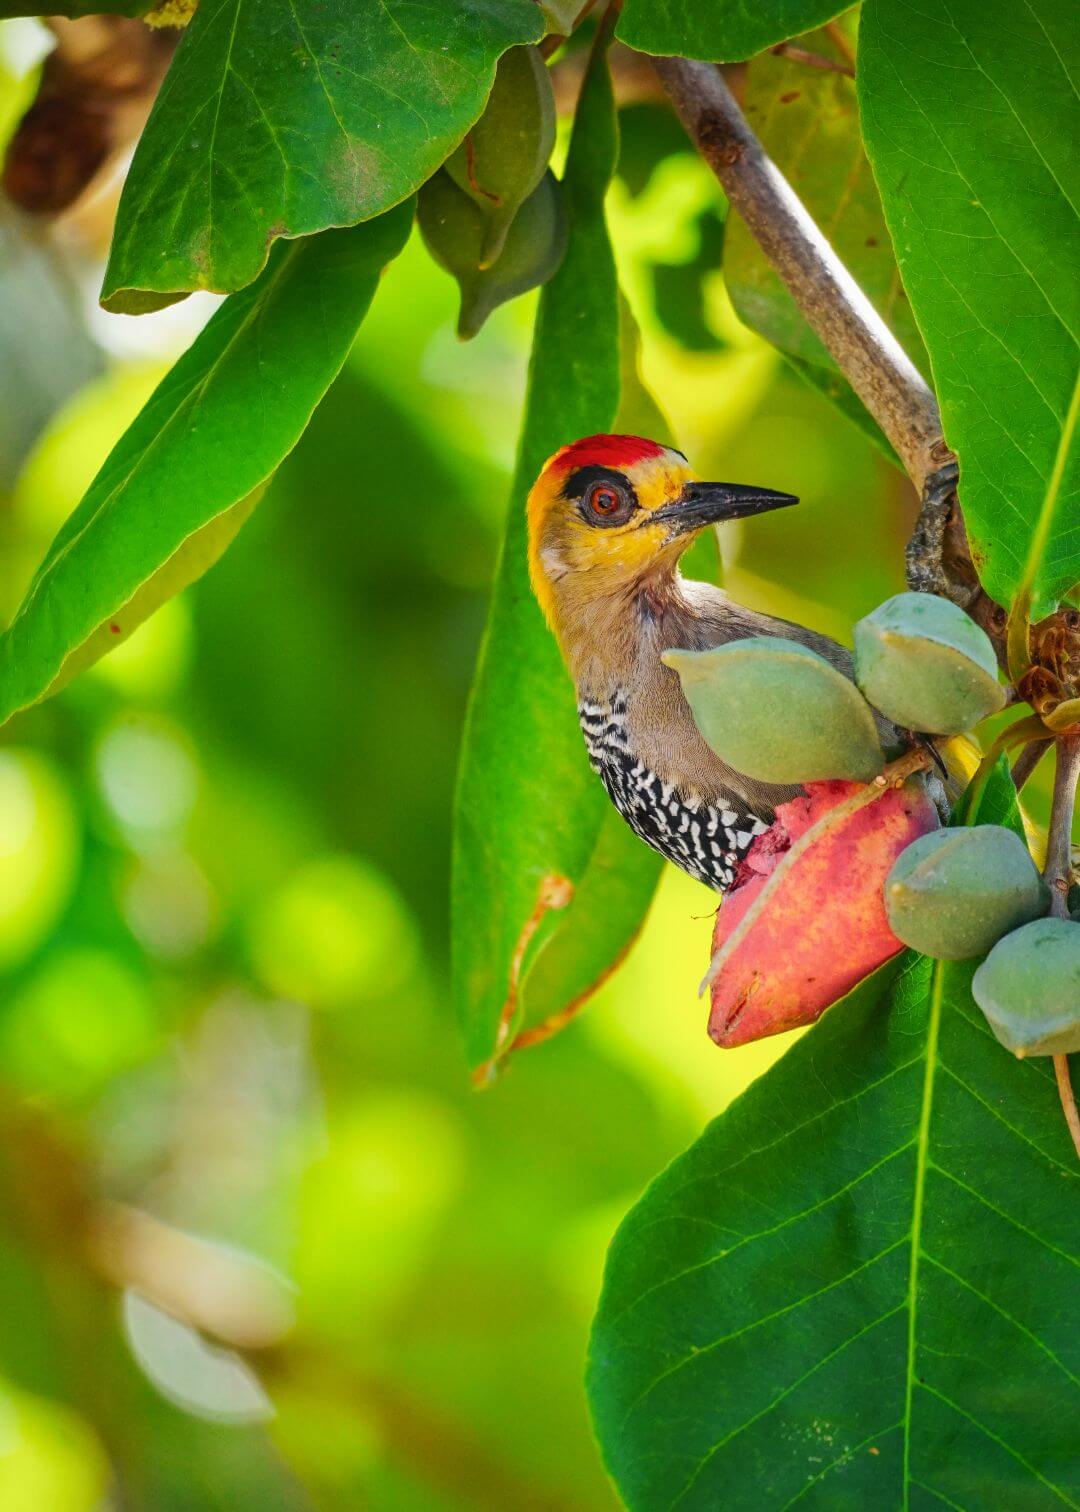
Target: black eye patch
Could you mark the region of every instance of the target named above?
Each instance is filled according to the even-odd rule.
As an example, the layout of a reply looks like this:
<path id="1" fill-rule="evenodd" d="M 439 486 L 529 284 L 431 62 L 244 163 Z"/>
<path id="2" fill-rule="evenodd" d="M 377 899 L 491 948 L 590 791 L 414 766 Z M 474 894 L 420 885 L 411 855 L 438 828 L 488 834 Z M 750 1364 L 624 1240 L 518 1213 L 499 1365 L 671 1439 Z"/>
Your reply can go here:
<path id="1" fill-rule="evenodd" d="M 638 504 L 635 492 L 625 475 L 617 470 L 597 464 L 589 464 L 570 474 L 564 483 L 561 491 L 562 497 L 568 501 L 581 501 L 591 485 L 604 483 L 615 489 L 617 493 L 633 507 Z"/>

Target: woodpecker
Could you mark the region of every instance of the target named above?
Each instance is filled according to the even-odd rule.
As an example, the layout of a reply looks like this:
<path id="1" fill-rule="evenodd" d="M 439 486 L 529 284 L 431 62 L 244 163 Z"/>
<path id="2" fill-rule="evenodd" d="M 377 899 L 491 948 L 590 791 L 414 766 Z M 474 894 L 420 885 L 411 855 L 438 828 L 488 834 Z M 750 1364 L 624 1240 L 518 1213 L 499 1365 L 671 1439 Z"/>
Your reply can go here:
<path id="1" fill-rule="evenodd" d="M 801 790 L 758 782 L 725 764 L 698 732 L 677 674 L 659 660 L 666 648 L 705 649 L 748 636 L 781 635 L 810 646 L 851 677 L 850 653 L 830 639 L 804 627 L 748 610 L 711 585 L 684 579 L 679 570 L 680 556 L 704 528 L 798 503 L 793 495 L 743 485 L 699 481 L 682 452 L 639 437 L 597 434 L 563 447 L 547 462 L 528 499 L 529 565 L 534 592 L 559 644 L 577 691 L 579 719 L 590 760 L 616 808 L 639 837 L 683 870 L 721 893 L 729 887 L 752 841 L 772 823 L 776 807 Z"/>

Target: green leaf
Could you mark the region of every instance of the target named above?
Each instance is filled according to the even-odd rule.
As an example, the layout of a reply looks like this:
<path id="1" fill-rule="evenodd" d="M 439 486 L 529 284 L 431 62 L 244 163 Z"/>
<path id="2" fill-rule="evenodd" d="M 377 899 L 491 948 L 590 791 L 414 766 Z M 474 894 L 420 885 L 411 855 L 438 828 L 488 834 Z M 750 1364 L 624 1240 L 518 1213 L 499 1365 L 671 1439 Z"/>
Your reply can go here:
<path id="1" fill-rule="evenodd" d="M 748 120 L 841 259 L 918 368 L 929 371 L 925 350 L 905 295 L 873 175 L 862 144 L 854 80 L 843 73 L 815 68 L 787 57 L 766 54 L 754 59 L 748 68 L 745 108 Z M 820 389 L 891 454 L 885 438 L 859 401 L 739 216 L 730 219 L 724 257 L 724 275 L 733 304 L 741 319 L 783 352 L 806 380 Z M 820 31 L 800 40 L 808 50 L 837 61 L 841 58 L 831 36 Z M 854 43 L 854 27 L 845 23 L 846 33 Z"/>
<path id="2" fill-rule="evenodd" d="M 886 458 L 903 472 L 903 465 L 893 447 L 849 384 L 835 367 L 820 365 L 785 353 L 786 363 L 807 385 L 821 393 L 878 448 Z"/>
<path id="3" fill-rule="evenodd" d="M 984 588 L 1003 605 L 1030 593 L 1034 618 L 1047 614 L 1080 576 L 1080 529 L 1077 524 L 1077 337 L 1080 332 L 1080 301 L 1072 253 L 1080 177 L 1075 145 L 1080 129 L 1080 106 L 1064 60 L 1072 49 L 1076 11 L 1066 0 L 1034 0 L 1008 13 L 1007 39 L 1002 32 L 1002 12 L 977 0 L 946 0 L 939 6 L 915 10 L 903 0 L 867 0 L 860 29 L 859 82 L 864 131 L 908 293 L 926 341 L 948 441 L 960 458 L 963 511 Z"/>
<path id="4" fill-rule="evenodd" d="M 662 871 L 663 861 L 659 854 L 641 842 L 611 804 L 606 804 L 594 849 L 571 902 L 553 930 L 533 954 L 522 985 L 523 1020 L 531 1024 L 570 1015 L 611 975 L 628 953 L 637 938 Z M 619 433 L 642 435 L 674 445 L 669 425 L 640 373 L 640 333 L 627 299 L 619 292 L 620 394 L 614 429 Z"/>
<path id="5" fill-rule="evenodd" d="M 522 988 L 523 1018 L 530 1024 L 570 1014 L 598 989 L 624 959 L 637 938 L 663 869 L 663 857 L 641 842 L 610 803 L 601 817 L 599 834 L 573 898 L 556 928 L 536 951 Z"/>
<path id="6" fill-rule="evenodd" d="M 640 331 L 628 301 L 620 291 L 619 298 L 620 387 L 618 411 L 615 418 L 615 433 L 643 436 L 665 445 L 676 445 L 671 426 L 641 374 L 641 344 Z"/>
<path id="7" fill-rule="evenodd" d="M 374 293 L 381 270 L 405 243 L 411 223 L 411 204 L 361 228 L 337 231 L 277 250 L 259 282 L 227 301 L 165 378 L 109 456 L 80 503 L 57 534 L 10 627 L 0 637 L 0 722 L 53 690 L 132 631 L 164 598 L 189 582 L 221 554 L 255 504 L 255 495 L 296 442 L 342 364 Z"/>
<path id="8" fill-rule="evenodd" d="M 616 30 L 619 38 L 630 46 L 655 55 L 682 56 L 713 61 L 735 61 L 745 59 L 768 47 L 821 25 L 848 7 L 833 0 L 724 0 L 720 3 L 703 3 L 699 0 L 627 0 Z"/>
<path id="9" fill-rule="evenodd" d="M 300 7 L 291 0 L 263 0 L 256 6 L 237 0 L 202 0 L 174 59 L 137 148 L 122 196 L 101 299 L 106 308 L 135 314 L 161 307 L 198 288 L 227 292 L 246 286 L 262 269 L 273 241 L 355 223 L 381 214 L 414 192 L 452 151 L 484 108 L 500 54 L 513 44 L 539 40 L 544 22 L 535 0 L 465 0 L 451 6 L 430 6 L 422 0 L 327 0 Z"/>
<path id="10" fill-rule="evenodd" d="M 697 218 L 698 248 L 692 259 L 681 263 L 656 262 L 651 266 L 656 316 L 667 332 L 688 351 L 702 352 L 719 350 L 726 344 L 709 325 L 706 316 L 705 279 L 721 265 L 727 219 L 726 204 L 720 212 L 713 206 L 706 206 Z"/>
<path id="11" fill-rule="evenodd" d="M 505 1044 L 523 1009 L 516 985 L 538 961 L 533 1001 L 548 1008 L 565 988 L 575 995 L 602 976 L 636 923 L 624 897 L 618 905 L 619 924 L 614 930 L 593 928 L 610 890 L 600 880 L 604 873 L 621 892 L 625 881 L 604 857 L 631 854 L 635 842 L 605 823 L 609 802 L 586 759 L 572 683 L 530 588 L 524 499 L 546 460 L 560 446 L 586 434 L 610 431 L 620 399 L 620 299 L 602 205 L 616 157 L 616 130 L 610 80 L 602 52 L 593 59 L 577 112 L 564 181 L 570 224 L 568 249 L 560 269 L 540 294 L 524 421 L 504 544 L 466 728 L 456 802 L 452 920 L 453 982 L 470 1065 L 480 1066 Z M 543 896 L 554 878 L 584 898 L 602 896 L 579 929 L 579 906 L 543 909 Z M 641 882 L 636 919 L 645 911 L 656 871 L 634 858 Z M 566 956 L 549 941 L 557 930 L 575 936 Z"/>
<path id="12" fill-rule="evenodd" d="M 591 1347 L 589 1386 L 598 1434 L 611 1471 L 631 1511 L 783 1508 L 1047 1508 L 1076 1505 L 1080 1491 L 1074 1427 L 1080 1407 L 1080 1348 L 1073 1323 L 1080 1300 L 1080 1176 L 1047 1063 L 1019 1062 L 998 1047 L 969 993 L 975 963 L 936 963 L 914 956 L 882 1004 L 875 979 L 833 1009 L 652 1185 L 614 1239 Z M 983 795 L 979 822 L 1016 822 L 1015 793 L 1001 768 Z"/>
<path id="13" fill-rule="evenodd" d="M 539 0 L 549 30 L 558 34 L 567 35 L 572 31 L 576 20 L 584 8 L 584 0 Z"/>

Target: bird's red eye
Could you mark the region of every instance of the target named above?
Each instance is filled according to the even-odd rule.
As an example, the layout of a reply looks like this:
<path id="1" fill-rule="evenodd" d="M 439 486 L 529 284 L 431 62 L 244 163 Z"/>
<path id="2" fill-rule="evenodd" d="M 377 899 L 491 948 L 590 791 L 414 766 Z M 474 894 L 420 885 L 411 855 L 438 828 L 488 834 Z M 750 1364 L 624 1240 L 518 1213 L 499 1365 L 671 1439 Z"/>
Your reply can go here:
<path id="1" fill-rule="evenodd" d="M 621 502 L 620 496 L 614 488 L 608 487 L 599 487 L 594 490 L 590 497 L 590 506 L 595 513 L 606 516 L 612 514 L 619 509 Z"/>

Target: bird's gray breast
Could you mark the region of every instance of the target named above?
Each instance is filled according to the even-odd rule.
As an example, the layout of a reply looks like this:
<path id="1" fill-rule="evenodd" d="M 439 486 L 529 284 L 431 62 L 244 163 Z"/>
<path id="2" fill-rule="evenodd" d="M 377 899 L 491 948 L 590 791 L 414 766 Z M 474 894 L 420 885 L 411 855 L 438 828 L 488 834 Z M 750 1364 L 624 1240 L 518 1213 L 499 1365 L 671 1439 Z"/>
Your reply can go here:
<path id="1" fill-rule="evenodd" d="M 685 792 L 659 778 L 632 750 L 625 695 L 617 691 L 608 701 L 582 700 L 577 709 L 591 764 L 601 778 L 614 805 L 638 836 L 677 866 L 719 892 L 730 886 L 740 863 L 756 837 L 768 827 L 733 794 L 728 802 L 710 805 L 694 792 Z"/>

